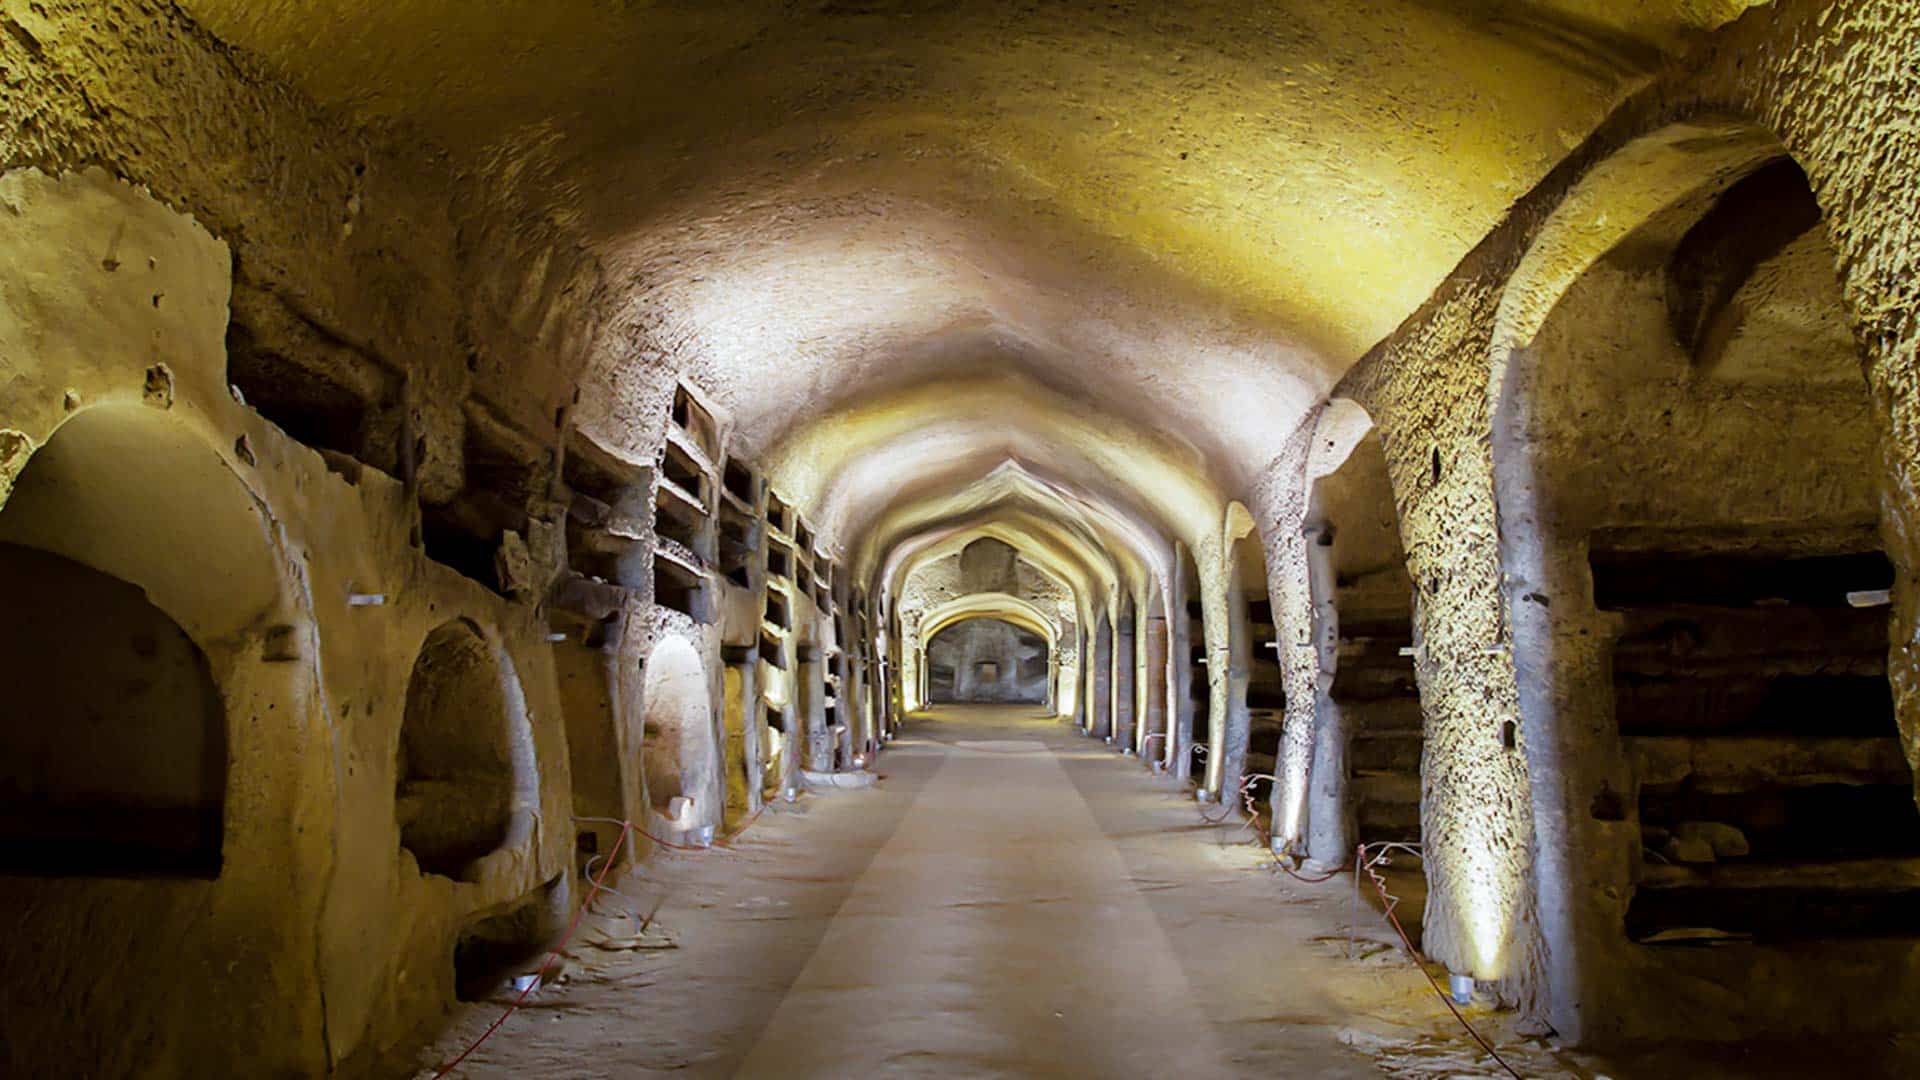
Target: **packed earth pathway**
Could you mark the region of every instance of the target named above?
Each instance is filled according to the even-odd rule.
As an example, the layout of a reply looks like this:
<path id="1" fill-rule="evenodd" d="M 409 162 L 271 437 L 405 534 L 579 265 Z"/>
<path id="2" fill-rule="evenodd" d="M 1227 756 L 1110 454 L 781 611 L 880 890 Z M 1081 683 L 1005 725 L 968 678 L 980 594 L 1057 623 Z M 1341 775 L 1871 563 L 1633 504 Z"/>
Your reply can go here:
<path id="1" fill-rule="evenodd" d="M 1112 749 L 1032 710 L 972 707 L 921 714 L 881 757 L 877 788 L 827 792 L 765 814 L 729 849 L 659 855 L 593 907 L 619 916 L 592 921 L 571 946 L 567 982 L 544 989 L 461 1067 L 460 1076 L 1116 1076 L 1351 1076 L 1500 1075 L 1466 1041 L 1398 951 L 1373 905 L 1362 906 L 1355 961 L 1347 959 L 1352 879 L 1305 885 L 1279 875 L 1238 820 L 1209 826 L 1182 785 L 1124 766 Z M 473 1007 L 424 1060 L 448 1061 L 500 1012 L 498 1000 Z M 1519 1048 L 1548 1064 L 1534 1075 L 1566 1075 L 1567 1067 L 1536 1049 Z"/>

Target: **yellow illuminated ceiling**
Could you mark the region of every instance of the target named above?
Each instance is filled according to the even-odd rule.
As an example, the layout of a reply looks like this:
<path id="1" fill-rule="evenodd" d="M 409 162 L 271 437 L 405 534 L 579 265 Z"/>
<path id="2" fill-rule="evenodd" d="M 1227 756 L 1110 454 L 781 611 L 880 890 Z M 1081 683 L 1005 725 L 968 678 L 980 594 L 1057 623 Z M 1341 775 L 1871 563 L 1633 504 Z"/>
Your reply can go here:
<path id="1" fill-rule="evenodd" d="M 610 445 L 642 447 L 663 368 L 693 378 L 733 417 L 741 442 L 806 509 L 851 530 L 883 511 L 872 493 L 910 486 L 948 459 L 1030 459 L 1057 451 L 1137 487 L 1167 481 L 1154 509 L 1175 535 L 1203 503 L 1216 510 L 1273 456 L 1295 420 L 1371 345 L 1406 317 L 1496 220 L 1666 54 L 1750 6 L 1749 0 L 1334 0 L 1095 3 L 749 3 L 622 0 L 182 0 L 216 34 L 253 52 L 322 102 L 426 137 L 514 200 L 577 230 L 631 290 L 613 299 L 626 319 L 590 366 L 581 424 Z M 1038 391 L 1009 418 L 928 391 L 953 378 L 976 390 L 985 375 Z M 1099 434 L 1037 435 L 1064 417 Z"/>

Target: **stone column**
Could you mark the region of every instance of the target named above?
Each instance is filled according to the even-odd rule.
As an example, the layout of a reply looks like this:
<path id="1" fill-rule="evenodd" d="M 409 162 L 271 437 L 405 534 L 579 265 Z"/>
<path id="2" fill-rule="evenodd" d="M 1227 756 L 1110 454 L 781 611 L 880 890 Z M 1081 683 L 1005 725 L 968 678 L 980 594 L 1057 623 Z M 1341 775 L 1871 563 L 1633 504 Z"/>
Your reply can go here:
<path id="1" fill-rule="evenodd" d="M 834 737 L 826 722 L 825 701 L 826 686 L 818 645 L 800 645 L 797 649 L 797 664 L 795 685 L 803 751 L 798 757 L 806 769 L 818 772 L 831 771 L 833 763 Z"/>
<path id="2" fill-rule="evenodd" d="M 1137 653 L 1133 607 L 1129 596 L 1123 605 L 1116 625 L 1112 690 L 1113 706 L 1112 732 L 1116 749 L 1125 749 L 1133 746 L 1136 738 L 1135 693 Z"/>
<path id="3" fill-rule="evenodd" d="M 723 753 L 725 825 L 730 827 L 762 806 L 761 784 L 763 753 L 758 678 L 758 651 L 753 646 L 723 646 L 722 658 L 727 668 L 727 681 L 734 685 L 735 691 L 725 702 L 725 744 Z"/>
<path id="4" fill-rule="evenodd" d="M 1144 638 L 1146 693 L 1145 723 L 1139 746 L 1143 760 L 1165 762 L 1170 752 L 1168 695 L 1170 683 L 1169 664 L 1169 631 L 1167 617 L 1157 614 L 1147 620 Z"/>
<path id="5" fill-rule="evenodd" d="M 1308 527 L 1305 536 L 1313 628 L 1313 651 L 1317 669 L 1313 701 L 1315 733 L 1305 827 L 1308 857 L 1318 869 L 1340 866 L 1351 858 L 1357 841 L 1351 797 L 1348 755 L 1352 726 L 1332 694 L 1338 664 L 1339 624 L 1336 578 L 1332 561 L 1332 527 L 1318 522 Z"/>
<path id="6" fill-rule="evenodd" d="M 1172 604 L 1168 617 L 1172 677 L 1169 688 L 1172 695 L 1172 772 L 1175 777 L 1184 780 L 1191 778 L 1192 749 L 1194 734 L 1195 709 L 1192 693 L 1192 637 L 1191 618 L 1188 612 L 1188 594 L 1192 586 L 1187 573 L 1183 547 L 1176 545 L 1173 575 Z"/>
<path id="7" fill-rule="evenodd" d="M 1098 738 L 1106 738 L 1111 732 L 1111 687 L 1113 636 L 1108 617 L 1104 609 L 1100 614 L 1094 633 L 1093 650 L 1089 665 L 1090 679 L 1089 735 Z"/>
<path id="8" fill-rule="evenodd" d="M 1252 634 L 1245 583 L 1242 578 L 1239 562 L 1230 547 L 1227 585 L 1228 637 L 1225 706 L 1219 743 L 1223 753 L 1218 797 L 1222 804 L 1237 810 L 1245 808 L 1240 791 L 1245 774 L 1250 728 L 1247 694 L 1251 673 Z M 1248 538 L 1239 543 L 1256 543 L 1258 538 Z"/>

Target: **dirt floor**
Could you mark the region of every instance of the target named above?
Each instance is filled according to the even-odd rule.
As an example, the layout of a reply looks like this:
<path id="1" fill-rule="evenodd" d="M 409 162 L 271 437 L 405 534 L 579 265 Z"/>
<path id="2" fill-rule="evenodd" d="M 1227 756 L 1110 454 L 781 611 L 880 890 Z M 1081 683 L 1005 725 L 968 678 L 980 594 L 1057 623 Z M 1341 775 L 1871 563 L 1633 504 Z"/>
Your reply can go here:
<path id="1" fill-rule="evenodd" d="M 878 761 L 881 783 L 868 790 L 833 790 L 771 809 L 730 847 L 697 853 L 663 852 L 601 899 L 567 951 L 567 966 L 456 1071 L 462 1077 L 821 1076 L 1276 1076 L 1429 1078 L 1506 1075 L 1471 1042 L 1406 957 L 1375 903 L 1356 905 L 1351 876 L 1306 885 L 1277 872 L 1240 824 L 1207 825 L 1188 792 L 1050 718 L 1014 709 L 950 708 L 916 718 Z M 1664 1053 L 1615 1069 L 1515 1033 L 1515 1017 L 1474 1007 L 1467 1015 L 1523 1076 L 1809 1075 Z M 420 1062 L 448 1062 L 502 1013 L 507 995 L 466 1008 Z"/>

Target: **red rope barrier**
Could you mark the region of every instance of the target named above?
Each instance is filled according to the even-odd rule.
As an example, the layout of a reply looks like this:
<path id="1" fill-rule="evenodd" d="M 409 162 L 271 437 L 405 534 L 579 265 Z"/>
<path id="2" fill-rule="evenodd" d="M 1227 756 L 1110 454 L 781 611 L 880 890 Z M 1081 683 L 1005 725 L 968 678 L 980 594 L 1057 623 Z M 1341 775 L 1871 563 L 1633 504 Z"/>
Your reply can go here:
<path id="1" fill-rule="evenodd" d="M 572 938 L 589 906 L 603 888 L 605 880 L 615 864 L 619 850 L 626 838 L 629 827 L 624 827 L 609 852 L 607 860 L 597 877 L 592 879 L 589 894 L 574 914 L 563 936 L 543 962 L 534 979 L 521 990 L 501 1016 L 453 1060 L 443 1065 L 435 1074 L 434 1080 L 442 1080 L 463 1062 L 502 1026 L 521 1006 L 533 990 L 541 984 L 551 966 Z"/>
<path id="2" fill-rule="evenodd" d="M 709 848 L 674 843 L 657 837 L 631 822 L 600 819 L 620 825 L 620 834 L 609 851 L 605 863 L 596 877 L 591 880 L 589 893 L 573 916 L 563 936 L 543 962 L 534 981 L 521 990 L 502 1015 L 456 1057 L 442 1066 L 435 1074 L 434 1080 L 443 1080 L 497 1031 L 522 1005 L 533 990 L 541 984 L 553 963 L 570 942 L 587 910 L 601 892 L 606 891 L 605 881 L 616 863 L 621 848 L 630 833 L 638 833 L 663 846 L 677 850 L 702 851 Z M 767 807 L 764 803 L 734 831 L 718 842 L 720 846 L 729 845 L 746 831 Z"/>

